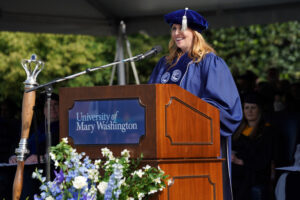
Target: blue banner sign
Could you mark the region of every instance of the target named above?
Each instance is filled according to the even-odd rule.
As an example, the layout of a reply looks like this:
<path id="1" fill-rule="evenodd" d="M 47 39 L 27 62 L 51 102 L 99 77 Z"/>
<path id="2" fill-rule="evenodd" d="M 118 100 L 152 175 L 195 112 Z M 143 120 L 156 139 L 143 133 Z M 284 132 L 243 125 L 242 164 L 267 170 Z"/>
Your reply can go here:
<path id="1" fill-rule="evenodd" d="M 69 111 L 69 135 L 73 140 L 75 144 L 138 144 L 141 136 L 145 135 L 145 108 L 140 104 L 138 99 L 124 99 L 122 100 L 102 100 L 80 101 L 75 101 L 74 106 Z"/>

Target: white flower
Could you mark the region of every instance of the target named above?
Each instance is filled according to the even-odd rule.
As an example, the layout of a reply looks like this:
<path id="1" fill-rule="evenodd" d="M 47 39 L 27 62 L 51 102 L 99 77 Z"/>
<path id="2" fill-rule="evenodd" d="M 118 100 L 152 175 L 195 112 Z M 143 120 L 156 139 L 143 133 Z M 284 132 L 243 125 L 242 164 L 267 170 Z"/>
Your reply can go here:
<path id="1" fill-rule="evenodd" d="M 146 195 L 143 193 L 138 193 L 138 196 L 139 200 L 143 200 L 141 199 Z"/>
<path id="2" fill-rule="evenodd" d="M 62 141 L 67 144 L 68 144 L 68 138 L 66 137 L 61 139 L 63 140 Z"/>
<path id="3" fill-rule="evenodd" d="M 156 178 L 155 180 L 154 178 L 154 182 L 158 184 L 162 183 L 161 182 L 160 178 Z"/>
<path id="4" fill-rule="evenodd" d="M 103 148 L 101 150 L 102 155 L 105 156 L 106 156 L 112 153 L 107 147 Z"/>
<path id="5" fill-rule="evenodd" d="M 108 183 L 103 181 L 99 183 L 97 187 L 97 188 L 101 194 L 105 194 L 106 188 L 107 190 Z"/>
<path id="6" fill-rule="evenodd" d="M 78 176 L 74 178 L 73 184 L 74 188 L 79 189 L 80 189 L 86 186 L 87 184 L 87 178 L 82 176 Z"/>
<path id="7" fill-rule="evenodd" d="M 174 182 L 173 179 L 169 179 L 167 183 L 169 185 L 167 186 L 173 185 Z"/>
<path id="8" fill-rule="evenodd" d="M 94 164 L 95 162 L 95 165 L 100 165 L 101 163 L 101 159 L 97 159 L 99 160 L 95 160 Z"/>
<path id="9" fill-rule="evenodd" d="M 120 187 L 122 185 L 126 185 L 126 181 L 125 183 L 126 178 L 124 178 L 120 180 L 119 183 Z"/>
<path id="10" fill-rule="evenodd" d="M 121 156 L 124 156 L 129 158 L 130 156 L 130 152 L 126 149 L 125 149 L 121 152 Z"/>
<path id="11" fill-rule="evenodd" d="M 144 173 L 141 169 L 136 171 L 135 170 L 132 174 L 132 175 L 136 175 L 140 177 L 141 178 L 144 174 Z"/>
<path id="12" fill-rule="evenodd" d="M 51 152 L 49 154 L 52 160 L 56 160 L 56 155 Z"/>
<path id="13" fill-rule="evenodd" d="M 97 169 L 88 169 L 88 178 L 96 182 L 97 182 L 99 173 Z"/>
<path id="14" fill-rule="evenodd" d="M 51 196 L 49 196 L 44 199 L 46 200 L 53 200 L 55 199 Z"/>
<path id="15" fill-rule="evenodd" d="M 108 157 L 110 161 L 111 160 L 114 160 L 114 157 L 112 152 L 106 147 L 101 149 L 102 154 L 104 157 Z"/>
<path id="16" fill-rule="evenodd" d="M 38 174 L 35 172 L 32 173 L 32 178 L 34 179 L 38 177 Z"/>
<path id="17" fill-rule="evenodd" d="M 152 167 L 147 164 L 145 167 L 142 168 L 146 171 L 150 169 Z"/>
<path id="18" fill-rule="evenodd" d="M 159 191 L 163 191 L 163 190 L 165 187 L 163 185 L 160 189 L 159 187 Z"/>
<path id="19" fill-rule="evenodd" d="M 161 173 L 166 173 L 161 169 L 158 165 L 158 168 Z"/>
<path id="20" fill-rule="evenodd" d="M 155 189 L 151 189 L 148 193 L 148 195 L 156 193 L 158 191 Z"/>

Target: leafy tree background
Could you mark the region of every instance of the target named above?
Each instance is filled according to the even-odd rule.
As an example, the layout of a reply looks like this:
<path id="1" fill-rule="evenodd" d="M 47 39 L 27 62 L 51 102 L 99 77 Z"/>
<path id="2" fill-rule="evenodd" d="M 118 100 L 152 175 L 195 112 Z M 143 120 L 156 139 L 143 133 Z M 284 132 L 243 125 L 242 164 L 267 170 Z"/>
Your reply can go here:
<path id="1" fill-rule="evenodd" d="M 80 35 L 44 34 L 40 34 L 13 32 L 0 32 L 0 102 L 7 98 L 15 102 L 18 109 L 21 109 L 21 105 L 24 88 L 23 82 L 25 81 L 26 75 L 21 63 L 21 59 L 28 59 L 34 53 L 38 55 L 38 59 L 45 62 L 44 70 L 39 74 L 37 82 L 41 84 L 46 83 L 56 78 L 61 78 L 84 70 L 88 68 L 99 66 L 113 62 L 114 60 L 116 48 L 116 36 L 99 37 Z M 226 61 L 234 76 L 242 75 L 247 70 L 253 71 L 260 79 L 264 80 L 266 70 L 271 67 L 277 67 L 281 73 L 281 78 L 290 80 L 291 82 L 299 80 L 300 76 L 300 24 L 297 20 L 292 22 L 270 24 L 268 25 L 253 25 L 246 27 L 234 27 L 218 29 L 213 29 L 203 33 L 208 42 L 215 48 L 218 54 Z M 141 83 L 146 83 L 155 65 L 162 55 L 167 54 L 168 49 L 169 35 L 153 37 L 142 33 L 128 36 L 130 42 L 133 56 L 146 51 L 159 44 L 163 47 L 163 51 L 157 56 L 137 62 L 136 65 Z M 106 68 L 54 85 L 54 91 L 57 92 L 60 87 L 76 87 L 102 85 L 108 85 L 111 75 L 111 68 Z M 127 72 L 128 84 L 135 84 L 133 73 L 128 63 L 126 66 Z M 115 84 L 118 83 L 115 76 Z"/>

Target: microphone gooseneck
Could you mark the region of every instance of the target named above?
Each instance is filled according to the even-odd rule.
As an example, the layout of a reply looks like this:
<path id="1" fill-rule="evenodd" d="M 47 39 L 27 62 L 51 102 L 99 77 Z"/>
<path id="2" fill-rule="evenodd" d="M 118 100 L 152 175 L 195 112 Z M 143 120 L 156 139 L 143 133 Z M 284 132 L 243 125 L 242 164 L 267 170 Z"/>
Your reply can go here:
<path id="1" fill-rule="evenodd" d="M 44 84 L 33 87 L 26 90 L 25 91 L 26 93 L 37 90 L 37 89 L 47 87 L 45 86 L 51 85 L 55 83 L 61 82 L 70 79 L 72 79 L 81 75 L 92 72 L 97 70 L 106 68 L 110 66 L 118 64 L 123 62 L 123 63 L 131 61 L 138 61 L 155 55 L 159 53 L 162 49 L 163 48 L 159 45 L 157 45 L 150 50 L 144 53 L 145 54 L 140 54 L 133 57 L 128 58 L 123 60 L 115 61 L 115 62 L 100 66 L 91 68 L 89 68 L 81 72 L 61 78 L 56 79 Z"/>

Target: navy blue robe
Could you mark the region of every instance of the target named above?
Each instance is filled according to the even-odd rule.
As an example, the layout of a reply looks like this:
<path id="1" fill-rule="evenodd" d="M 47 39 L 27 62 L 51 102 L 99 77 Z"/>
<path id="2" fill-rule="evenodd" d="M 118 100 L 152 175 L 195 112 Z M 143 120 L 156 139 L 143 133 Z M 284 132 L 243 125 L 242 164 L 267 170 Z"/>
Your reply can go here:
<path id="1" fill-rule="evenodd" d="M 169 64 L 166 63 L 165 57 L 161 58 L 154 69 L 148 83 L 150 84 L 169 83 L 176 84 L 214 106 L 220 110 L 220 124 L 221 144 L 221 153 L 222 157 L 227 159 L 227 164 L 226 169 L 223 174 L 226 173 L 223 179 L 223 185 L 228 188 L 224 188 L 224 199 L 231 199 L 231 195 L 228 187 L 231 183 L 229 178 L 231 171 L 231 137 L 241 122 L 243 116 L 241 102 L 237 88 L 230 71 L 224 60 L 213 53 L 209 53 L 198 63 L 193 62 L 186 53 L 179 59 L 178 63 L 174 66 L 176 69 L 176 74 L 172 69 L 169 69 Z M 177 69 L 182 70 L 178 73 Z M 180 73 L 181 77 L 178 77 Z"/>

